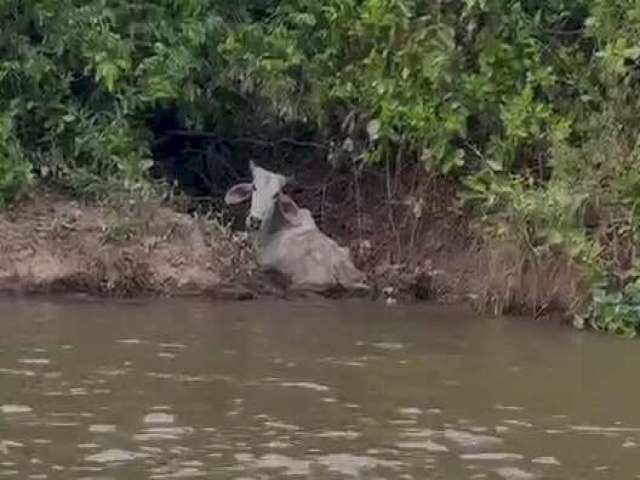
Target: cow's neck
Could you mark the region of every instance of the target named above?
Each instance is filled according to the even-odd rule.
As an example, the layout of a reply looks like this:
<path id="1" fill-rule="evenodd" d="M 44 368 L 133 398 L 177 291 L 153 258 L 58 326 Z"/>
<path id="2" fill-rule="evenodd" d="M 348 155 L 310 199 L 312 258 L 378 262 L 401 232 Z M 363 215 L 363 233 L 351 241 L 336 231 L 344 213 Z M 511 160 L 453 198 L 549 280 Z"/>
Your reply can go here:
<path id="1" fill-rule="evenodd" d="M 258 248 L 264 248 L 271 242 L 278 232 L 288 227 L 289 225 L 286 219 L 284 218 L 277 205 L 276 205 L 271 215 L 263 219 L 261 226 L 258 232 L 257 238 Z"/>

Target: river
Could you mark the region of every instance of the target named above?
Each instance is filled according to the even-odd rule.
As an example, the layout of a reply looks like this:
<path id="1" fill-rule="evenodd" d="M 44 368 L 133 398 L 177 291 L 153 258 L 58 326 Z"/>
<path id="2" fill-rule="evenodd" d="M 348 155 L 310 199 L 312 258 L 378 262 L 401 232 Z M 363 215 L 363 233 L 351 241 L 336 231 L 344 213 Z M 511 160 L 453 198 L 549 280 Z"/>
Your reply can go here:
<path id="1" fill-rule="evenodd" d="M 640 388 L 637 379 L 640 351 L 637 343 L 524 320 L 481 320 L 461 308 L 422 306 L 390 306 L 364 302 L 282 302 L 212 303 L 200 301 L 153 300 L 130 302 L 4 300 L 0 305 L 0 478 L 33 479 L 166 479 L 175 478 L 250 479 L 640 479 Z"/>

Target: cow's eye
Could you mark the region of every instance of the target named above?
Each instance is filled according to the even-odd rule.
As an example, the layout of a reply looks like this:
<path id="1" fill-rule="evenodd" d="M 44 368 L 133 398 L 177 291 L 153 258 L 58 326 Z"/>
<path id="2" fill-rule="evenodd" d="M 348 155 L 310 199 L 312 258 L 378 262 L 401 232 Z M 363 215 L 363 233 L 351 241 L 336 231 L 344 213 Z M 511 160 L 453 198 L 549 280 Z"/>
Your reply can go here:
<path id="1" fill-rule="evenodd" d="M 252 185 L 252 191 L 256 191 L 257 190 L 255 185 Z"/>

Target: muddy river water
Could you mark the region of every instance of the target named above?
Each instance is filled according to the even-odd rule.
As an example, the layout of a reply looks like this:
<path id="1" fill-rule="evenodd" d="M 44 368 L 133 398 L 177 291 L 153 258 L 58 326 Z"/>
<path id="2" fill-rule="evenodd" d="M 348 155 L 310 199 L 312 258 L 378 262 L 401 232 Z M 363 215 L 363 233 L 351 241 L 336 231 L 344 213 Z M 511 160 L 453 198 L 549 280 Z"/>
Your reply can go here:
<path id="1" fill-rule="evenodd" d="M 387 306 L 370 303 L 313 303 L 273 302 L 240 304 L 193 301 L 154 301 L 115 303 L 79 301 L 7 300 L 0 302 L 0 479 L 159 479 L 182 478 L 240 479 L 640 479 L 640 347 L 638 343 L 519 320 L 481 320 L 458 308 Z"/>

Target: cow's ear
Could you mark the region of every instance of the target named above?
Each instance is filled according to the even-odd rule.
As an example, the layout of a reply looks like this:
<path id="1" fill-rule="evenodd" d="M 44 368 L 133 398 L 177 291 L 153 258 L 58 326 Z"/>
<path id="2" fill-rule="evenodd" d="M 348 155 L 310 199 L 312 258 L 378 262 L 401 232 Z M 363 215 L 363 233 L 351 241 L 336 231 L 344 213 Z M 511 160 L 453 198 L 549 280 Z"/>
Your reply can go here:
<path id="1" fill-rule="evenodd" d="M 247 200 L 251 197 L 252 191 L 252 183 L 241 183 L 236 185 L 228 190 L 225 196 L 225 203 L 229 205 L 243 202 Z"/>
<path id="2" fill-rule="evenodd" d="M 292 199 L 287 195 L 282 193 L 279 195 L 278 206 L 281 213 L 286 220 L 290 223 L 295 226 L 299 225 L 301 221 L 299 213 L 300 211 L 298 207 Z"/>

